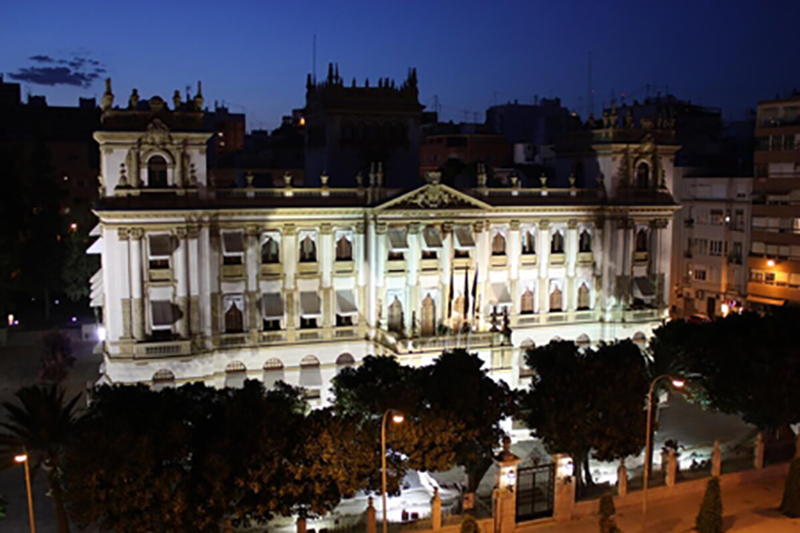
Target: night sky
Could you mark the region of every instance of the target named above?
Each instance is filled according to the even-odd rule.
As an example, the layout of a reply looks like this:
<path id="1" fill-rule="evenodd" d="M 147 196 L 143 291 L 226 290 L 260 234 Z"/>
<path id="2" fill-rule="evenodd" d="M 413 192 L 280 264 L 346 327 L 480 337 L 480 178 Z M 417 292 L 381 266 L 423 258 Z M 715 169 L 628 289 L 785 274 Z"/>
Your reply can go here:
<path id="1" fill-rule="evenodd" d="M 388 1 L 279 1 L 155 2 L 21 1 L 3 0 L 0 19 L 0 72 L 21 78 L 23 93 L 44 94 L 52 105 L 75 105 L 79 96 L 101 96 L 104 77 L 111 75 L 117 104 L 125 104 L 133 86 L 145 98 L 157 93 L 169 100 L 173 91 L 202 80 L 207 104 L 225 101 L 232 111 L 246 111 L 248 129 L 278 126 L 281 116 L 304 104 L 305 78 L 312 66 L 312 39 L 317 34 L 317 77 L 325 76 L 327 62 L 338 62 L 347 85 L 355 75 L 360 86 L 368 76 L 373 85 L 379 77 L 394 77 L 399 83 L 412 65 L 418 69 L 421 102 L 430 109 L 437 94 L 445 120 L 482 118 L 486 106 L 515 100 L 529 104 L 534 97 L 560 96 L 567 105 L 585 116 L 587 105 L 588 51 L 592 51 L 595 112 L 609 102 L 613 92 L 640 99 L 659 90 L 706 105 L 723 108 L 725 119 L 739 118 L 759 100 L 800 88 L 800 37 L 797 32 L 800 15 L 800 0 L 723 0 L 602 2 L 588 1 Z"/>

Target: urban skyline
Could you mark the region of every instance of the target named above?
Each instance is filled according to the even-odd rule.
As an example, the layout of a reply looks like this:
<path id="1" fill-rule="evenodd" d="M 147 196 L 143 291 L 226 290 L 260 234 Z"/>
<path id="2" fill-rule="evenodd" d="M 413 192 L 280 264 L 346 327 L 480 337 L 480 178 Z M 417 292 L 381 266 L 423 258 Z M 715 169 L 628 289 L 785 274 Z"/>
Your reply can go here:
<path id="1" fill-rule="evenodd" d="M 486 107 L 510 101 L 529 103 L 536 97 L 560 97 L 567 106 L 585 117 L 589 90 L 589 55 L 591 51 L 593 99 L 595 114 L 615 96 L 628 101 L 667 92 L 703 105 L 723 108 L 724 119 L 739 119 L 759 101 L 783 95 L 800 84 L 790 64 L 798 49 L 789 32 L 775 32 L 772 21 L 800 16 L 800 6 L 784 1 L 754 8 L 747 2 L 672 3 L 668 6 L 633 4 L 610 8 L 577 3 L 543 4 L 506 4 L 490 10 L 472 1 L 432 5 L 417 3 L 377 6 L 293 4 L 269 6 L 247 1 L 221 15 L 203 2 L 190 9 L 139 3 L 137 9 L 86 2 L 66 6 L 48 5 L 49 17 L 41 19 L 41 9 L 13 4 L 0 24 L 0 44 L 7 52 L 0 63 L 7 80 L 23 83 L 23 93 L 44 94 L 51 105 L 75 105 L 79 96 L 102 96 L 104 77 L 111 76 L 120 99 L 136 86 L 142 96 L 165 95 L 203 80 L 207 106 L 217 101 L 248 115 L 248 129 L 274 128 L 291 109 L 303 106 L 305 77 L 312 70 L 314 35 L 316 39 L 316 74 L 322 79 L 329 62 L 337 63 L 346 82 L 387 77 L 400 81 L 411 66 L 419 71 L 421 103 L 433 111 L 437 98 L 444 120 L 482 121 Z"/>

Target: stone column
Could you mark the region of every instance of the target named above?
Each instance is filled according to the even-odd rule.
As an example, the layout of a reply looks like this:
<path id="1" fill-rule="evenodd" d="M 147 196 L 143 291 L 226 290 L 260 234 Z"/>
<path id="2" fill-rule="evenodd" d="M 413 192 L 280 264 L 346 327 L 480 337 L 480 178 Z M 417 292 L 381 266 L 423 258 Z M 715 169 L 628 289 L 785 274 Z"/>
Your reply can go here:
<path id="1" fill-rule="evenodd" d="M 366 258 L 366 241 L 365 237 L 366 225 L 363 221 L 356 224 L 353 255 L 355 271 L 357 276 L 356 282 L 357 288 L 355 295 L 361 319 L 359 320 L 360 334 L 364 334 L 364 325 L 368 321 L 364 318 L 369 316 L 369 310 L 367 289 L 368 279 L 370 276 L 369 265 Z"/>
<path id="2" fill-rule="evenodd" d="M 384 312 L 392 302 L 386 302 L 385 287 L 385 278 L 386 264 L 388 257 L 387 234 L 387 224 L 384 222 L 376 222 L 375 226 L 376 242 L 376 255 L 374 259 L 376 264 L 376 270 L 374 280 L 376 284 L 377 294 L 376 310 L 377 314 L 376 319 L 376 326 L 383 329 L 387 329 L 387 316 L 388 311 Z M 404 304 L 404 314 L 408 312 Z"/>
<path id="3" fill-rule="evenodd" d="M 434 487 L 434 494 L 431 501 L 431 517 L 432 529 L 435 531 L 441 529 L 442 523 L 442 514 L 441 507 L 442 505 L 438 487 Z"/>
<path id="4" fill-rule="evenodd" d="M 321 277 L 322 323 L 322 328 L 329 328 L 335 323 L 332 319 L 334 312 L 333 306 L 332 283 L 333 255 L 333 236 L 332 225 L 329 223 L 323 223 L 320 227 L 320 251 L 319 264 Z"/>
<path id="5" fill-rule="evenodd" d="M 762 432 L 759 432 L 757 438 L 754 453 L 754 467 L 757 469 L 763 469 L 765 462 L 765 450 L 764 437 Z"/>
<path id="6" fill-rule="evenodd" d="M 258 301 L 258 277 L 260 262 L 260 250 L 259 241 L 261 230 L 258 226 L 247 226 L 245 233 L 245 246 L 246 250 L 245 259 L 246 285 L 245 304 L 245 329 L 250 331 L 251 336 L 257 336 L 259 329 L 260 315 Z"/>
<path id="7" fill-rule="evenodd" d="M 450 278 L 453 266 L 454 246 L 453 224 L 449 221 L 442 224 L 441 236 L 443 240 L 443 244 L 439 261 L 441 267 L 440 290 L 440 295 L 441 303 L 438 307 L 439 320 L 443 323 L 447 323 L 449 309 L 448 302 L 450 287 Z"/>
<path id="8" fill-rule="evenodd" d="M 478 270 L 478 278 L 479 284 L 477 294 L 480 306 L 476 307 L 479 317 L 482 316 L 481 307 L 485 307 L 489 292 L 489 277 L 491 249 L 491 241 L 492 235 L 488 223 L 484 221 L 479 221 L 474 224 L 474 230 L 477 238 L 476 257 L 476 263 Z M 472 301 L 472 296 L 470 293 L 470 310 L 466 311 L 471 320 L 471 309 L 475 302 Z M 472 290 L 473 277 L 470 277 L 469 283 L 470 291 Z M 474 270 L 470 275 L 474 277 Z"/>
<path id="9" fill-rule="evenodd" d="M 417 221 L 408 225 L 408 250 L 406 253 L 406 268 L 407 275 L 406 290 L 408 294 L 409 308 L 404 316 L 406 324 L 406 330 L 409 334 L 413 331 L 412 322 L 413 317 L 416 313 L 417 321 L 421 317 L 420 312 L 420 289 L 418 280 L 419 274 L 419 263 L 421 251 L 420 240 L 420 225 Z"/>
<path id="10" fill-rule="evenodd" d="M 674 448 L 670 448 L 668 455 L 668 460 L 666 480 L 666 485 L 669 487 L 674 487 L 676 483 L 677 479 L 677 475 L 678 467 L 677 461 L 676 452 Z"/>
<path id="11" fill-rule="evenodd" d="M 566 239 L 566 247 L 567 261 L 566 268 L 567 276 L 564 296 L 566 299 L 565 311 L 574 312 L 577 306 L 576 276 L 576 265 L 578 250 L 578 224 L 576 219 L 569 219 Z"/>
<path id="12" fill-rule="evenodd" d="M 198 239 L 200 234 L 200 228 L 196 225 L 191 225 L 187 227 L 188 245 L 188 261 L 194 268 L 189 267 L 189 314 L 190 331 L 191 335 L 198 335 L 202 334 L 201 323 L 200 292 L 199 288 L 200 284 L 201 273 L 207 266 L 200 256 Z"/>
<path id="13" fill-rule="evenodd" d="M 714 477 L 721 477 L 721 452 L 720 441 L 716 440 L 714 444 L 714 449 L 712 455 L 712 470 L 711 475 Z"/>
<path id="14" fill-rule="evenodd" d="M 626 467 L 624 457 L 620 462 L 617 472 L 618 476 L 618 484 L 617 482 L 618 495 L 621 497 L 626 497 L 628 490 L 628 475 Z"/>
<path id="15" fill-rule="evenodd" d="M 613 228 L 613 222 L 611 218 L 607 218 L 599 222 L 598 228 L 601 224 L 603 228 L 602 235 L 602 241 L 598 239 L 602 244 L 601 250 L 598 251 L 599 256 L 595 261 L 600 270 L 600 283 L 601 287 L 600 298 L 601 296 L 600 304 L 603 320 L 610 317 L 606 314 L 610 311 L 611 305 L 611 291 L 613 286 L 612 281 L 616 276 L 615 272 L 611 268 L 614 262 L 612 255 L 613 248 L 612 240 L 615 235 Z"/>
<path id="16" fill-rule="evenodd" d="M 132 306 L 131 283 L 130 279 L 125 279 L 121 281 L 124 287 L 122 291 L 121 311 L 122 317 L 122 328 L 121 339 L 130 340 L 132 337 Z M 125 278 L 130 278 L 130 257 L 129 230 L 126 228 L 118 228 L 118 238 L 123 257 L 118 259 L 125 262 L 124 271 L 127 274 Z M 111 322 L 107 313 L 105 315 L 105 321 L 110 332 L 107 340 L 111 340 L 113 333 L 108 326 Z M 104 271 L 104 283 L 110 279 L 107 267 Z M 111 283 L 106 283 L 106 291 L 111 286 Z"/>
<path id="17" fill-rule="evenodd" d="M 286 316 L 287 339 L 293 340 L 294 331 L 296 327 L 294 298 L 295 290 L 295 277 L 297 261 L 297 242 L 296 227 L 294 224 L 287 224 L 283 226 L 281 242 L 281 262 L 284 275 L 284 281 L 283 294 Z"/>
<path id="18" fill-rule="evenodd" d="M 189 300 L 188 247 L 187 239 L 188 233 L 186 227 L 179 227 L 175 229 L 175 237 L 177 241 L 177 247 L 174 255 L 176 266 L 175 270 L 177 301 L 176 303 L 180 313 L 177 323 L 178 334 L 183 339 L 189 338 L 189 329 L 190 317 Z"/>
<path id="19" fill-rule="evenodd" d="M 131 313 L 133 328 L 133 338 L 137 341 L 143 341 L 145 337 L 143 290 L 142 242 L 144 235 L 144 231 L 140 228 L 133 228 L 129 231 L 130 241 L 130 262 L 131 284 Z"/>
<path id="20" fill-rule="evenodd" d="M 367 315 L 367 322 L 370 328 L 374 328 L 378 327 L 378 301 L 377 286 L 378 264 L 377 235 L 374 220 L 368 220 L 366 227 L 367 250 L 365 268 L 369 268 L 370 274 L 368 280 L 368 290 L 367 307 L 366 311 Z"/>
<path id="21" fill-rule="evenodd" d="M 549 309 L 549 258 L 551 245 L 550 230 L 550 224 L 549 220 L 545 219 L 539 223 L 539 233 L 536 244 L 537 246 L 539 266 L 539 313 L 546 313 Z"/>
<path id="22" fill-rule="evenodd" d="M 377 533 L 377 529 L 376 512 L 374 505 L 372 496 L 368 497 L 367 520 L 367 533 Z"/>
<path id="23" fill-rule="evenodd" d="M 511 220 L 509 227 L 508 237 L 506 249 L 508 264 L 511 294 L 514 305 L 514 309 L 519 313 L 520 305 L 520 289 L 518 284 L 519 276 L 519 266 L 521 258 L 521 245 L 520 224 L 520 220 Z M 481 302 L 483 303 L 485 309 L 485 302 Z"/>

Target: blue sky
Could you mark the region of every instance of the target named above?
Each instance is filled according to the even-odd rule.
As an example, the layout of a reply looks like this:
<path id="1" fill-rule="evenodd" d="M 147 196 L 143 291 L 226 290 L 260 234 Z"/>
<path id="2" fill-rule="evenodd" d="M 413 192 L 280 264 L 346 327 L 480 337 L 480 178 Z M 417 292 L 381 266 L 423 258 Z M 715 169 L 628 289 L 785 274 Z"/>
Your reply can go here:
<path id="1" fill-rule="evenodd" d="M 305 77 L 312 67 L 312 35 L 317 34 L 317 73 L 323 77 L 328 61 L 338 62 L 344 80 L 385 77 L 401 80 L 411 66 L 418 68 L 421 102 L 432 108 L 434 95 L 438 96 L 445 119 L 462 120 L 466 108 L 470 120 L 495 101 L 530 102 L 534 96 L 560 96 L 567 105 L 582 113 L 586 111 L 588 51 L 592 51 L 595 110 L 623 91 L 630 98 L 644 98 L 649 83 L 652 95 L 658 88 L 705 105 L 722 107 L 726 118 L 738 118 L 758 101 L 800 86 L 800 40 L 794 31 L 800 16 L 800 1 L 785 0 L 616 1 L 444 1 L 265 1 L 193 2 L 163 1 L 121 2 L 4 0 L 0 22 L 0 72 L 9 75 L 47 64 L 29 59 L 36 55 L 69 62 L 77 57 L 98 61 L 100 66 L 83 62 L 83 73 L 95 72 L 97 78 L 82 87 L 66 85 L 49 86 L 23 82 L 24 92 L 47 95 L 50 104 L 75 105 L 79 96 L 101 96 L 104 76 L 111 75 L 117 102 L 125 102 L 133 86 L 143 98 L 157 93 L 168 99 L 174 91 L 202 79 L 207 103 L 224 100 L 232 110 L 247 112 L 248 128 L 277 127 L 281 116 L 304 104 Z"/>

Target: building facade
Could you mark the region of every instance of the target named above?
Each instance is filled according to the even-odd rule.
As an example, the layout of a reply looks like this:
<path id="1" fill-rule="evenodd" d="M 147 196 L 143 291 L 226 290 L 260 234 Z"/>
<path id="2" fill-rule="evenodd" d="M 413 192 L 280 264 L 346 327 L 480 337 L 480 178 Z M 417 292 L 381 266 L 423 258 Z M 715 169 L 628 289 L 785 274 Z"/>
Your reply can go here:
<path id="1" fill-rule="evenodd" d="M 651 179 L 632 194 L 636 165 L 623 165 L 625 157 L 669 171 L 676 146 L 656 146 L 646 131 L 623 142 L 612 130 L 589 132 L 605 148 L 600 165 L 608 179 L 591 188 L 537 186 L 488 187 L 483 173 L 472 188 L 457 190 L 443 184 L 434 172 L 422 186 L 408 190 L 389 188 L 375 171 L 357 187 L 332 187 L 323 173 L 320 187 L 297 187 L 287 175 L 283 187 L 216 189 L 208 183 L 205 167 L 206 133 L 202 133 L 202 105 L 170 109 L 157 96 L 149 100 L 149 111 L 117 109 L 108 93 L 104 100 L 103 128 L 94 135 L 100 146 L 104 192 L 95 209 L 100 221 L 93 250 L 102 255 L 102 270 L 94 279 L 95 302 L 102 306 L 106 333 L 102 379 L 112 383 L 150 382 L 155 386 L 198 381 L 218 386 L 238 385 L 246 378 L 263 379 L 268 386 L 279 380 L 305 387 L 313 404 L 327 401 L 330 380 L 341 367 L 354 364 L 369 354 L 389 354 L 410 365 L 427 364 L 444 350 L 463 346 L 481 355 L 493 376 L 517 387 L 531 377 L 521 367 L 520 349 L 557 338 L 574 339 L 583 344 L 630 337 L 643 341 L 666 314 L 669 298 L 672 219 L 676 206 L 664 182 Z"/>
<path id="2" fill-rule="evenodd" d="M 676 216 L 673 273 L 674 288 L 672 293 L 673 315 L 687 317 L 701 315 L 711 319 L 744 309 L 749 275 L 747 269 L 747 252 L 750 248 L 750 228 L 752 179 L 743 177 L 737 178 L 680 178 L 677 188 L 682 208 Z"/>
<path id="3" fill-rule="evenodd" d="M 800 187 L 800 94 L 789 98 L 760 102 L 757 109 L 755 165 L 753 183 L 752 238 L 749 258 L 750 280 L 748 291 L 751 306 L 757 309 L 789 303 L 800 303 Z"/>

